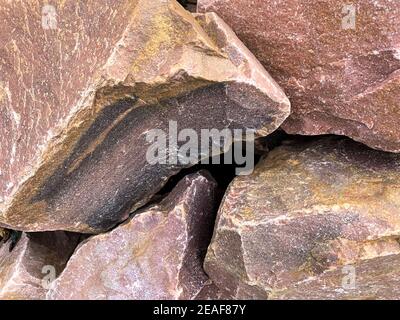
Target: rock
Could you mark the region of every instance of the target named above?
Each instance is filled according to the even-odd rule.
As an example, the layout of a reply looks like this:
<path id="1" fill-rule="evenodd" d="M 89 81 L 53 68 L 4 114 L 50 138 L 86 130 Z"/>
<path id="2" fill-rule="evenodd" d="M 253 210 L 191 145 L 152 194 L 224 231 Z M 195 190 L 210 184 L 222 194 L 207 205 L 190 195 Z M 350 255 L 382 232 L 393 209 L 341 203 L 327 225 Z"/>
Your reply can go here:
<path id="1" fill-rule="evenodd" d="M 398 299 L 400 292 L 398 285 L 400 273 L 400 155 L 373 150 L 347 139 L 332 137 L 300 143 L 287 143 L 274 149 L 257 166 L 252 175 L 238 177 L 231 183 L 220 208 L 212 241 L 205 260 L 205 271 L 219 288 L 238 299 L 300 299 L 330 299 L 387 298 Z"/>
<path id="2" fill-rule="evenodd" d="M 61 272 L 78 243 L 80 238 L 77 234 L 68 233 L 60 232 L 49 232 L 33 234 L 23 234 L 11 251 L 9 241 L 0 246 L 0 299 L 5 300 L 35 300 L 44 299 L 50 282 L 54 280 Z"/>
<path id="3" fill-rule="evenodd" d="M 232 297 L 227 294 L 223 291 L 219 289 L 216 285 L 209 280 L 203 287 L 194 299 L 197 300 L 232 300 Z"/>
<path id="4" fill-rule="evenodd" d="M 200 129 L 249 128 L 256 130 L 256 136 L 263 136 L 275 130 L 289 114 L 290 106 L 288 99 L 280 88 L 229 28 L 215 14 L 193 16 L 173 0 L 129 0 L 81 2 L 59 0 L 43 7 L 41 2 L 19 2 L 7 1 L 0 4 L 0 18 L 3 22 L 0 34 L 1 59 L 0 106 L 0 145 L 3 153 L 0 159 L 0 225 L 14 229 L 28 231 L 66 230 L 87 233 L 98 233 L 108 230 L 128 217 L 129 213 L 144 205 L 165 183 L 167 179 L 186 165 L 150 165 L 144 156 L 151 145 L 146 139 L 149 130 L 158 129 L 168 132 L 168 120 L 177 121 L 179 130 L 192 127 L 198 134 Z M 43 15 L 42 26 L 38 18 Z"/>
<path id="5" fill-rule="evenodd" d="M 356 0 L 352 1 L 336 0 L 247 1 L 243 0 L 198 0 L 198 12 L 214 11 L 227 22 L 283 88 L 290 98 L 292 105 L 292 114 L 282 127 L 289 133 L 312 135 L 329 133 L 349 136 L 374 148 L 394 152 L 400 152 L 400 52 L 400 7 L 398 1 L 382 0 Z"/>
<path id="6" fill-rule="evenodd" d="M 82 244 L 71 258 L 61 276 L 53 283 L 47 299 L 174 299 L 193 299 L 209 281 L 202 268 L 203 261 L 212 233 L 213 221 L 217 207 L 217 200 L 215 196 L 216 184 L 205 171 L 187 176 L 179 182 L 170 194 L 159 203 L 144 209 L 127 222 L 108 233 L 91 237 Z"/>

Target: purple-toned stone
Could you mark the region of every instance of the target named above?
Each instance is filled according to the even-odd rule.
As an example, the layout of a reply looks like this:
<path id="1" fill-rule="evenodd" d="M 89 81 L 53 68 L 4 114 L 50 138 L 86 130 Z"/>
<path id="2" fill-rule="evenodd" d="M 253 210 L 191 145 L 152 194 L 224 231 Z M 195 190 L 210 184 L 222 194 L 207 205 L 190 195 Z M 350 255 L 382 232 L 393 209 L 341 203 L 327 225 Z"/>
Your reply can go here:
<path id="1" fill-rule="evenodd" d="M 228 189 L 219 211 L 213 238 L 208 250 L 205 262 L 205 271 L 218 288 L 234 298 L 245 299 L 399 299 L 400 293 L 398 284 L 400 279 L 400 155 L 373 150 L 347 139 L 332 137 L 310 142 L 299 142 L 287 143 L 272 150 L 257 166 L 253 174 L 235 178 Z"/>
<path id="2" fill-rule="evenodd" d="M 8 241 L 0 245 L 0 299 L 5 300 L 38 300 L 44 299 L 50 284 L 63 270 L 69 258 L 78 244 L 80 239 L 80 235 L 59 231 L 57 232 L 50 232 L 26 234 L 24 232 L 19 240 L 10 238 Z"/>
<path id="3" fill-rule="evenodd" d="M 209 285 L 209 280 L 203 270 L 202 265 L 207 246 L 210 241 L 217 204 L 216 182 L 206 172 L 200 172 L 185 177 L 161 202 L 140 211 L 128 221 L 107 233 L 94 236 L 85 241 L 74 253 L 60 277 L 52 284 L 52 288 L 48 295 L 48 299 L 194 299 L 204 287 Z"/>
<path id="4" fill-rule="evenodd" d="M 283 1 L 247 0 L 198 0 L 198 12 L 215 12 L 231 26 L 238 36 L 284 89 L 292 103 L 292 114 L 282 127 L 289 133 L 312 135 L 329 133 L 348 136 L 374 148 L 394 152 L 400 152 L 400 73 L 400 5 L 399 1 L 383 0 L 287 0 Z"/>

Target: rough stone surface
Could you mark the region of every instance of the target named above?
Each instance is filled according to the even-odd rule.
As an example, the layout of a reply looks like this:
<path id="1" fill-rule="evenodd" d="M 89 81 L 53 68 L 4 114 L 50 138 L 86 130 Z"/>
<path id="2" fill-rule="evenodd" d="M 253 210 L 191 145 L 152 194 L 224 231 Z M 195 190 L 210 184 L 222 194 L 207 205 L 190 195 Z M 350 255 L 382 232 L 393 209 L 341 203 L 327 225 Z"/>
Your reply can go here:
<path id="1" fill-rule="evenodd" d="M 203 259 L 210 239 L 217 206 L 215 193 L 217 185 L 205 171 L 186 176 L 163 201 L 136 214 L 132 219 L 108 233 L 91 237 L 79 247 L 71 258 L 62 274 L 54 283 L 48 294 L 48 299 L 193 299 L 209 282 L 202 268 Z"/>
<path id="2" fill-rule="evenodd" d="M 378 149 L 400 153 L 400 51 L 400 6 L 398 1 L 386 0 L 288 0 L 284 1 L 246 0 L 198 0 L 198 11 L 203 12 L 210 11 L 215 12 L 227 22 L 283 88 L 291 100 L 293 112 L 283 126 L 286 132 L 311 135 L 329 133 L 345 135 Z M 352 4 L 355 11 L 355 28 L 352 30 L 351 9 L 345 9 Z"/>
<path id="3" fill-rule="evenodd" d="M 227 292 L 221 290 L 213 283 L 209 280 L 203 287 L 200 292 L 196 295 L 195 300 L 232 300 L 232 297 L 226 293 Z"/>
<path id="4" fill-rule="evenodd" d="M 65 230 L 87 233 L 98 233 L 108 229 L 127 218 L 130 212 L 144 205 L 181 166 L 149 166 L 144 156 L 150 144 L 146 140 L 146 134 L 150 129 L 157 128 L 167 131 L 168 119 L 178 121 L 178 130 L 185 128 L 251 128 L 256 130 L 258 136 L 266 135 L 277 128 L 289 114 L 290 106 L 288 99 L 280 88 L 229 28 L 214 14 L 193 16 L 173 0 L 129 0 L 82 2 L 58 0 L 53 2 L 57 15 L 57 29 L 43 29 L 40 18 L 44 1 L 3 1 L 0 5 L 0 18 L 3 22 L 0 34 L 0 148 L 2 152 L 0 159 L 0 224 L 13 229 L 30 231 Z"/>
<path id="5" fill-rule="evenodd" d="M 400 259 L 400 155 L 373 150 L 347 139 L 332 137 L 292 145 L 288 143 L 273 150 L 258 165 L 252 175 L 235 178 L 228 190 L 219 211 L 213 238 L 205 259 L 205 270 L 215 284 L 235 298 L 284 299 L 300 298 L 305 299 L 321 298 L 352 299 L 364 298 L 379 299 L 399 299 Z M 355 288 L 345 276 L 350 272 L 343 266 L 355 268 Z"/>
<path id="6" fill-rule="evenodd" d="M 79 241 L 79 235 L 62 232 L 44 232 L 46 233 L 28 234 L 23 234 L 10 253 L 10 240 L 0 246 L 0 299 L 5 300 L 36 300 L 45 298 L 48 286 L 54 271 L 56 276 L 60 274 Z"/>

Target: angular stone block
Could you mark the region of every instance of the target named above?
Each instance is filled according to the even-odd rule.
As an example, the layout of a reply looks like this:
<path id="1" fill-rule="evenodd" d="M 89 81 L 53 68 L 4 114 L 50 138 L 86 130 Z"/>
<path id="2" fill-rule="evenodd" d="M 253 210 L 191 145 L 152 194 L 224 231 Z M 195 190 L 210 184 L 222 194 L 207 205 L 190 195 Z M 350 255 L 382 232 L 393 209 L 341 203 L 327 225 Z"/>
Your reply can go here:
<path id="1" fill-rule="evenodd" d="M 198 11 L 203 12 L 210 11 L 215 12 L 227 22 L 283 88 L 291 100 L 293 113 L 282 127 L 289 133 L 312 135 L 329 133 L 348 136 L 374 148 L 400 153 L 400 51 L 400 5 L 398 1 L 382 0 L 308 0 L 269 1 L 261 0 L 250 1 L 244 0 L 198 0 Z"/>
<path id="2" fill-rule="evenodd" d="M 217 208 L 216 183 L 205 171 L 187 176 L 181 180 L 171 193 L 159 203 L 140 211 L 131 219 L 108 233 L 94 236 L 85 241 L 74 253 L 60 277 L 53 283 L 48 295 L 48 299 L 194 299 L 203 288 L 209 284 L 208 278 L 201 267 L 212 233 L 213 224 Z"/>
<path id="3" fill-rule="evenodd" d="M 365 298 L 380 299 L 399 299 L 398 281 L 400 276 L 400 155 L 373 150 L 350 140 L 333 137 L 310 142 L 287 144 L 273 150 L 258 165 L 252 175 L 235 178 L 227 192 L 219 212 L 213 238 L 205 260 L 205 271 L 220 289 L 238 299 L 361 299 Z"/>
<path id="4" fill-rule="evenodd" d="M 79 241 L 81 237 L 77 234 L 68 233 L 67 232 L 50 232 L 27 234 L 23 233 L 21 237 L 12 249 L 10 241 L 0 245 L 0 299 L 5 300 L 40 300 L 45 298 L 50 283 L 60 274 Z"/>
<path id="5" fill-rule="evenodd" d="M 58 0 L 49 6 L 46 1 L 3 1 L 0 5 L 0 18 L 3 22 L 0 32 L 0 148 L 2 152 L 0 159 L 0 224 L 15 229 L 29 231 L 65 230 L 87 233 L 97 233 L 107 230 L 127 218 L 129 213 L 145 204 L 163 185 L 169 177 L 186 165 L 149 165 L 145 155 L 151 144 L 146 140 L 146 133 L 153 128 L 168 131 L 168 120 L 178 121 L 178 130 L 189 128 L 199 133 L 199 129 L 250 128 L 255 130 L 257 136 L 266 135 L 276 129 L 289 114 L 290 106 L 288 99 L 280 88 L 229 28 L 215 14 L 193 16 L 173 0 L 129 0 L 82 2 Z"/>

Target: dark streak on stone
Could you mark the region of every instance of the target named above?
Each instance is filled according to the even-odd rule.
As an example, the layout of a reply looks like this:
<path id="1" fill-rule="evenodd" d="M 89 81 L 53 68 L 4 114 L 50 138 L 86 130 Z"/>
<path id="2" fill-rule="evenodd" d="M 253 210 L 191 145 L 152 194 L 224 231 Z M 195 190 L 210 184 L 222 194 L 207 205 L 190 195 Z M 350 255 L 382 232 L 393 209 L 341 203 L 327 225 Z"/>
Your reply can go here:
<path id="1" fill-rule="evenodd" d="M 163 164 L 149 165 L 146 160 L 146 152 L 150 144 L 146 140 L 145 132 L 151 129 L 161 129 L 167 133 L 169 120 L 178 121 L 178 131 L 185 128 L 192 128 L 200 135 L 200 129 L 247 128 L 258 129 L 271 122 L 271 115 L 265 112 L 265 99 L 261 93 L 251 91 L 251 97 L 246 95 L 251 90 L 244 90 L 243 86 L 227 84 L 217 84 L 204 88 L 198 89 L 183 96 L 163 101 L 158 104 L 135 108 L 126 115 L 119 124 L 110 130 L 106 137 L 89 156 L 82 160 L 78 167 L 68 174 L 71 165 L 100 134 L 121 114 L 130 108 L 136 101 L 131 99 L 119 101 L 105 110 L 79 142 L 71 155 L 46 182 L 32 201 L 46 201 L 49 215 L 63 215 L 62 219 L 79 222 L 83 221 L 97 232 L 107 230 L 127 218 L 131 207 L 139 208 L 166 183 L 166 180 L 188 165 L 177 165 Z M 249 102 L 247 111 L 237 102 L 247 98 Z M 229 96 L 235 98 L 234 102 L 226 97 L 226 90 L 230 91 Z M 178 145 L 185 144 L 181 141 Z"/>

